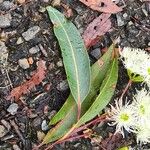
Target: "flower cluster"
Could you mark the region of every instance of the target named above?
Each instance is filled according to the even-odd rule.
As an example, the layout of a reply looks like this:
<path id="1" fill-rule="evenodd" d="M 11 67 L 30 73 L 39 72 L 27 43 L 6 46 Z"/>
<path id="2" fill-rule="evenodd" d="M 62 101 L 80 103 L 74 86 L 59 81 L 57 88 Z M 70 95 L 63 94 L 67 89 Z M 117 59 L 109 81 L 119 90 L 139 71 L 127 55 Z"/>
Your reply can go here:
<path id="1" fill-rule="evenodd" d="M 129 102 L 129 101 L 124 104 L 122 99 L 116 100 L 115 101 L 115 107 L 111 105 L 111 109 L 109 113 L 109 120 L 110 120 L 113 122 L 109 124 L 111 125 L 116 125 L 116 133 L 121 133 L 123 136 L 124 138 L 124 130 L 135 133 L 137 137 L 137 142 L 144 143 L 149 143 L 150 141 L 150 125 L 149 127 L 150 121 L 150 96 L 146 90 L 144 89 L 140 90 L 142 91 L 137 91 L 137 94 L 134 95 L 134 99 L 130 105 Z"/>
<path id="2" fill-rule="evenodd" d="M 131 48 L 128 47 L 124 48 L 121 52 L 120 50 L 121 59 L 125 67 L 128 71 L 129 72 L 134 73 L 132 74 L 137 75 L 142 76 L 140 77 L 144 79 L 143 80 L 150 88 L 150 56 L 146 51 L 139 49 Z M 133 81 L 135 81 L 134 79 L 133 77 Z"/>
<path id="3" fill-rule="evenodd" d="M 133 95 L 132 102 L 129 99 L 128 102 L 123 103 L 122 96 L 119 100 L 115 100 L 115 106 L 110 105 L 112 106 L 109 112 L 109 120 L 111 121 L 110 125 L 116 125 L 116 133 L 120 133 L 124 136 L 124 131 L 131 132 L 135 134 L 137 139 L 137 143 L 143 144 L 148 143 L 150 143 L 150 92 L 148 92 L 144 87 L 143 89 L 139 91 L 137 90 L 135 95 Z M 140 79 L 147 84 L 150 89 L 150 56 L 144 51 L 140 49 L 126 48 L 124 48 L 123 51 L 120 51 L 121 59 L 125 67 L 130 73 L 130 75 L 133 74 L 133 76 L 129 76 L 131 81 L 136 81 L 138 75 L 138 81 Z M 141 79 L 139 76 L 142 77 Z"/>

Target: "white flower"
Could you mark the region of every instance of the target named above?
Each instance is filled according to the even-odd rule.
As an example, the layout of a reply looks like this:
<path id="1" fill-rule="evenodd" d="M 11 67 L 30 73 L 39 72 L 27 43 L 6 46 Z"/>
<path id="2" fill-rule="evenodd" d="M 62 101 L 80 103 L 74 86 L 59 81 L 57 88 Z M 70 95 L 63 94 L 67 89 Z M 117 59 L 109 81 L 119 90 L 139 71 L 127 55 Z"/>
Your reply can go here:
<path id="1" fill-rule="evenodd" d="M 150 143 L 150 128 L 149 123 L 145 123 L 144 125 L 140 126 L 139 127 L 138 131 L 136 133 L 137 139 L 137 143 L 144 144 Z"/>
<path id="2" fill-rule="evenodd" d="M 124 105 L 123 106 L 122 99 L 119 99 L 119 101 L 115 100 L 116 107 L 113 107 L 111 104 L 111 109 L 109 113 L 109 120 L 113 121 L 112 122 L 111 124 L 108 124 L 112 126 L 116 125 L 116 132 L 114 133 L 121 133 L 123 136 L 124 138 L 124 129 L 129 132 L 134 132 L 134 127 L 136 122 L 135 121 L 134 112 L 132 108 L 133 107 L 130 107 L 129 103 L 127 103 Z"/>
<path id="3" fill-rule="evenodd" d="M 126 47 L 121 51 L 120 52 L 121 58 L 125 67 L 127 67 L 125 68 L 135 74 L 142 76 L 145 80 L 146 82 L 150 83 L 150 56 L 146 51 L 139 49 L 132 48 Z"/>
<path id="4" fill-rule="evenodd" d="M 137 94 L 134 95 L 134 100 L 131 105 L 132 105 L 133 109 L 135 113 L 135 118 L 136 116 L 137 121 L 140 126 L 149 120 L 150 122 L 150 95 L 146 90 L 145 88 L 140 91 L 137 91 Z"/>

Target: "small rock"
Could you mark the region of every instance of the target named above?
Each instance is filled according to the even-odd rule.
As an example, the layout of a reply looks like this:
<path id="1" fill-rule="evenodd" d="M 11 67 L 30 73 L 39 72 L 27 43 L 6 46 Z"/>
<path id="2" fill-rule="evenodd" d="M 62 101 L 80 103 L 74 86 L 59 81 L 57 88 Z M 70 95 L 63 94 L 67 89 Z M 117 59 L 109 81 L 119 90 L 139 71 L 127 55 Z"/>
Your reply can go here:
<path id="1" fill-rule="evenodd" d="M 43 120 L 41 125 L 41 129 L 44 131 L 46 131 L 50 128 L 49 127 L 46 120 Z"/>
<path id="2" fill-rule="evenodd" d="M 23 41 L 22 37 L 19 37 L 16 43 L 18 45 L 22 43 L 23 43 Z"/>
<path id="3" fill-rule="evenodd" d="M 96 59 L 98 60 L 101 56 L 101 53 L 100 48 L 95 48 L 97 49 L 92 50 L 90 54 Z"/>
<path id="4" fill-rule="evenodd" d="M 1 58 L 3 54 L 7 54 L 8 53 L 7 48 L 5 45 L 5 43 L 0 41 L 0 58 Z"/>
<path id="5" fill-rule="evenodd" d="M 21 150 L 18 145 L 14 144 L 16 145 L 13 145 L 13 150 Z"/>
<path id="6" fill-rule="evenodd" d="M 8 122 L 3 119 L 2 118 L 1 123 L 8 129 L 6 130 L 10 131 L 11 127 L 9 123 L 10 122 Z"/>
<path id="7" fill-rule="evenodd" d="M 124 18 L 127 18 L 128 16 L 127 12 L 126 14 L 125 12 L 123 15 Z"/>
<path id="8" fill-rule="evenodd" d="M 0 15 L 0 28 L 4 28 L 12 26 L 11 25 L 12 18 L 10 13 L 4 15 Z"/>
<path id="9" fill-rule="evenodd" d="M 7 131 L 4 126 L 0 125 L 0 138 L 1 138 L 7 134 Z"/>
<path id="10" fill-rule="evenodd" d="M 48 0 L 43 0 L 43 2 L 48 3 L 50 1 Z"/>
<path id="11" fill-rule="evenodd" d="M 37 131 L 37 137 L 40 142 L 44 139 L 45 135 L 45 133 L 40 131 Z"/>
<path id="12" fill-rule="evenodd" d="M 52 3 L 53 6 L 60 6 L 60 4 L 61 0 L 53 0 Z"/>
<path id="13" fill-rule="evenodd" d="M 30 67 L 30 66 L 27 59 L 25 58 L 21 59 L 19 59 L 18 62 L 19 66 L 23 68 L 24 69 L 26 69 Z"/>
<path id="14" fill-rule="evenodd" d="M 22 33 L 23 38 L 27 41 L 28 41 L 34 38 L 36 34 L 40 31 L 40 27 L 38 26 L 34 26 L 30 28 L 29 28 L 26 32 Z"/>
<path id="15" fill-rule="evenodd" d="M 42 53 L 45 57 L 48 57 L 48 55 L 46 51 L 42 45 L 40 44 L 38 45 Z"/>
<path id="16" fill-rule="evenodd" d="M 33 58 L 31 57 L 30 58 L 29 56 L 28 61 L 31 66 L 34 62 Z"/>
<path id="17" fill-rule="evenodd" d="M 39 117 L 37 117 L 33 120 L 32 125 L 35 129 L 40 129 L 42 121 L 43 120 Z"/>
<path id="18" fill-rule="evenodd" d="M 0 4 L 0 9 L 3 11 L 7 11 L 13 7 L 14 7 L 14 3 L 7 0 L 5 1 L 4 2 Z"/>
<path id="19" fill-rule="evenodd" d="M 30 48 L 29 51 L 30 54 L 35 54 L 39 52 L 40 50 L 38 46 L 37 46 Z"/>
<path id="20" fill-rule="evenodd" d="M 116 14 L 117 20 L 118 27 L 119 26 L 123 26 L 124 25 L 124 21 L 122 16 L 118 14 Z"/>
<path id="21" fill-rule="evenodd" d="M 42 13 L 44 13 L 46 10 L 46 8 L 41 6 L 40 7 L 38 11 Z"/>
<path id="22" fill-rule="evenodd" d="M 14 103 L 12 103 L 7 109 L 7 110 L 11 115 L 15 115 L 19 107 L 18 108 L 18 104 Z"/>
<path id="23" fill-rule="evenodd" d="M 18 3 L 21 4 L 25 3 L 26 0 L 17 0 Z"/>
<path id="24" fill-rule="evenodd" d="M 65 80 L 61 81 L 57 86 L 57 89 L 60 91 L 64 91 L 68 89 L 69 87 L 67 80 Z"/>
<path id="25" fill-rule="evenodd" d="M 61 60 L 57 62 L 57 66 L 60 67 L 64 66 L 63 65 L 62 61 Z"/>
<path id="26" fill-rule="evenodd" d="M 5 137 L 1 138 L 1 141 L 4 141 L 14 138 L 14 137 L 13 133 L 12 135 L 6 135 Z"/>
<path id="27" fill-rule="evenodd" d="M 134 22 L 130 21 L 128 23 L 129 26 L 133 25 L 133 23 Z"/>

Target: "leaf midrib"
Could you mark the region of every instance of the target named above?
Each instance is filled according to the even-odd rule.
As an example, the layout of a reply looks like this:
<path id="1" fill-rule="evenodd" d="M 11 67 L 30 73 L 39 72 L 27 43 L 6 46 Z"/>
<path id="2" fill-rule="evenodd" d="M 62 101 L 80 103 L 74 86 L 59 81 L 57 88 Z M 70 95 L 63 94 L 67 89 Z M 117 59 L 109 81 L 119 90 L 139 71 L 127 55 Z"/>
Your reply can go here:
<path id="1" fill-rule="evenodd" d="M 116 61 L 115 59 L 112 63 L 111 70 L 110 68 L 110 73 L 108 77 L 105 85 L 104 85 L 102 90 L 100 94 L 97 98 L 101 96 L 104 90 L 109 82 L 109 81 L 111 77 L 112 71 L 113 73 L 114 66 L 116 62 Z M 83 124 L 82 121 L 83 120 L 84 122 L 84 118 L 82 119 L 82 117 L 86 116 L 88 112 L 90 112 L 92 108 L 92 105 L 87 112 L 81 117 L 81 120 L 78 121 L 75 126 L 78 127 Z M 93 106 L 95 102 L 96 101 L 94 101 Z M 91 119 L 90 118 L 90 120 L 91 120 Z M 87 121 L 86 120 L 86 122 L 87 122 Z"/>

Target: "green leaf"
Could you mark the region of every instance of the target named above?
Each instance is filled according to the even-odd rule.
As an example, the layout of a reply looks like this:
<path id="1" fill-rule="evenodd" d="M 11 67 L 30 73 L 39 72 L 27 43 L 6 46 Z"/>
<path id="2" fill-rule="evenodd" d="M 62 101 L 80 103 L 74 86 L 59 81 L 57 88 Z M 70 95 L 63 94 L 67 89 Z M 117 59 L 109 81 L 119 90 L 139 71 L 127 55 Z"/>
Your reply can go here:
<path id="1" fill-rule="evenodd" d="M 97 115 L 104 109 L 111 99 L 114 93 L 118 77 L 118 61 L 116 57 L 113 61 L 111 66 L 109 70 L 108 71 L 107 75 L 101 86 L 100 91 L 100 93 L 96 99 L 91 106 L 86 112 L 80 119 L 75 126 L 78 127 L 90 120 L 94 118 Z"/>
<path id="2" fill-rule="evenodd" d="M 97 93 L 106 73 L 109 65 L 110 65 L 111 55 L 112 57 L 112 52 L 114 48 L 114 45 L 113 45 L 109 47 L 107 52 L 94 64 L 92 65 L 91 70 L 91 86 L 90 91 L 86 99 L 89 99 L 87 98 L 92 97 L 92 99 L 94 94 L 94 97 Z M 59 121 L 64 118 L 67 113 L 70 113 L 70 110 L 73 105 L 75 105 L 74 99 L 73 98 L 71 94 L 70 94 L 66 101 L 62 107 L 58 112 L 50 121 L 49 125 L 53 125 L 57 123 Z M 86 104 L 83 104 L 82 109 L 84 109 L 84 105 Z M 86 101 L 85 99 L 85 103 L 87 103 Z M 90 96 L 91 95 L 93 96 Z"/>
<path id="3" fill-rule="evenodd" d="M 74 24 L 67 20 L 66 19 L 63 14 L 54 8 L 50 6 L 47 9 L 49 16 L 51 20 L 54 25 L 54 32 L 58 40 L 61 50 L 63 58 L 63 61 L 65 69 L 67 76 L 67 78 L 71 92 L 77 104 L 81 104 L 84 100 L 88 93 L 90 88 L 90 63 L 88 55 L 82 39 L 77 29 Z"/>
<path id="4" fill-rule="evenodd" d="M 119 150 L 129 150 L 129 148 L 127 147 L 123 147 L 121 148 L 117 149 Z"/>
<path id="5" fill-rule="evenodd" d="M 52 142 L 60 138 L 67 133 L 70 129 L 77 121 L 77 106 L 71 95 L 70 95 L 65 103 L 58 113 L 54 116 L 50 122 L 50 125 L 57 123 L 59 121 L 60 121 L 56 126 L 49 131 L 44 139 L 43 143 L 47 143 Z M 91 88 L 89 93 L 87 97 L 83 103 L 82 104 L 82 114 L 81 114 L 82 116 L 91 105 L 95 99 L 96 96 L 100 86 L 105 77 L 107 71 L 110 65 L 112 53 L 114 46 L 112 45 L 108 50 L 97 62 L 92 65 L 91 70 Z M 64 119 L 61 121 L 59 120 Z"/>
<path id="6" fill-rule="evenodd" d="M 128 68 L 127 72 L 129 77 L 131 81 L 136 82 L 143 82 L 144 80 L 145 79 L 141 76 L 134 73 L 132 73 Z"/>

